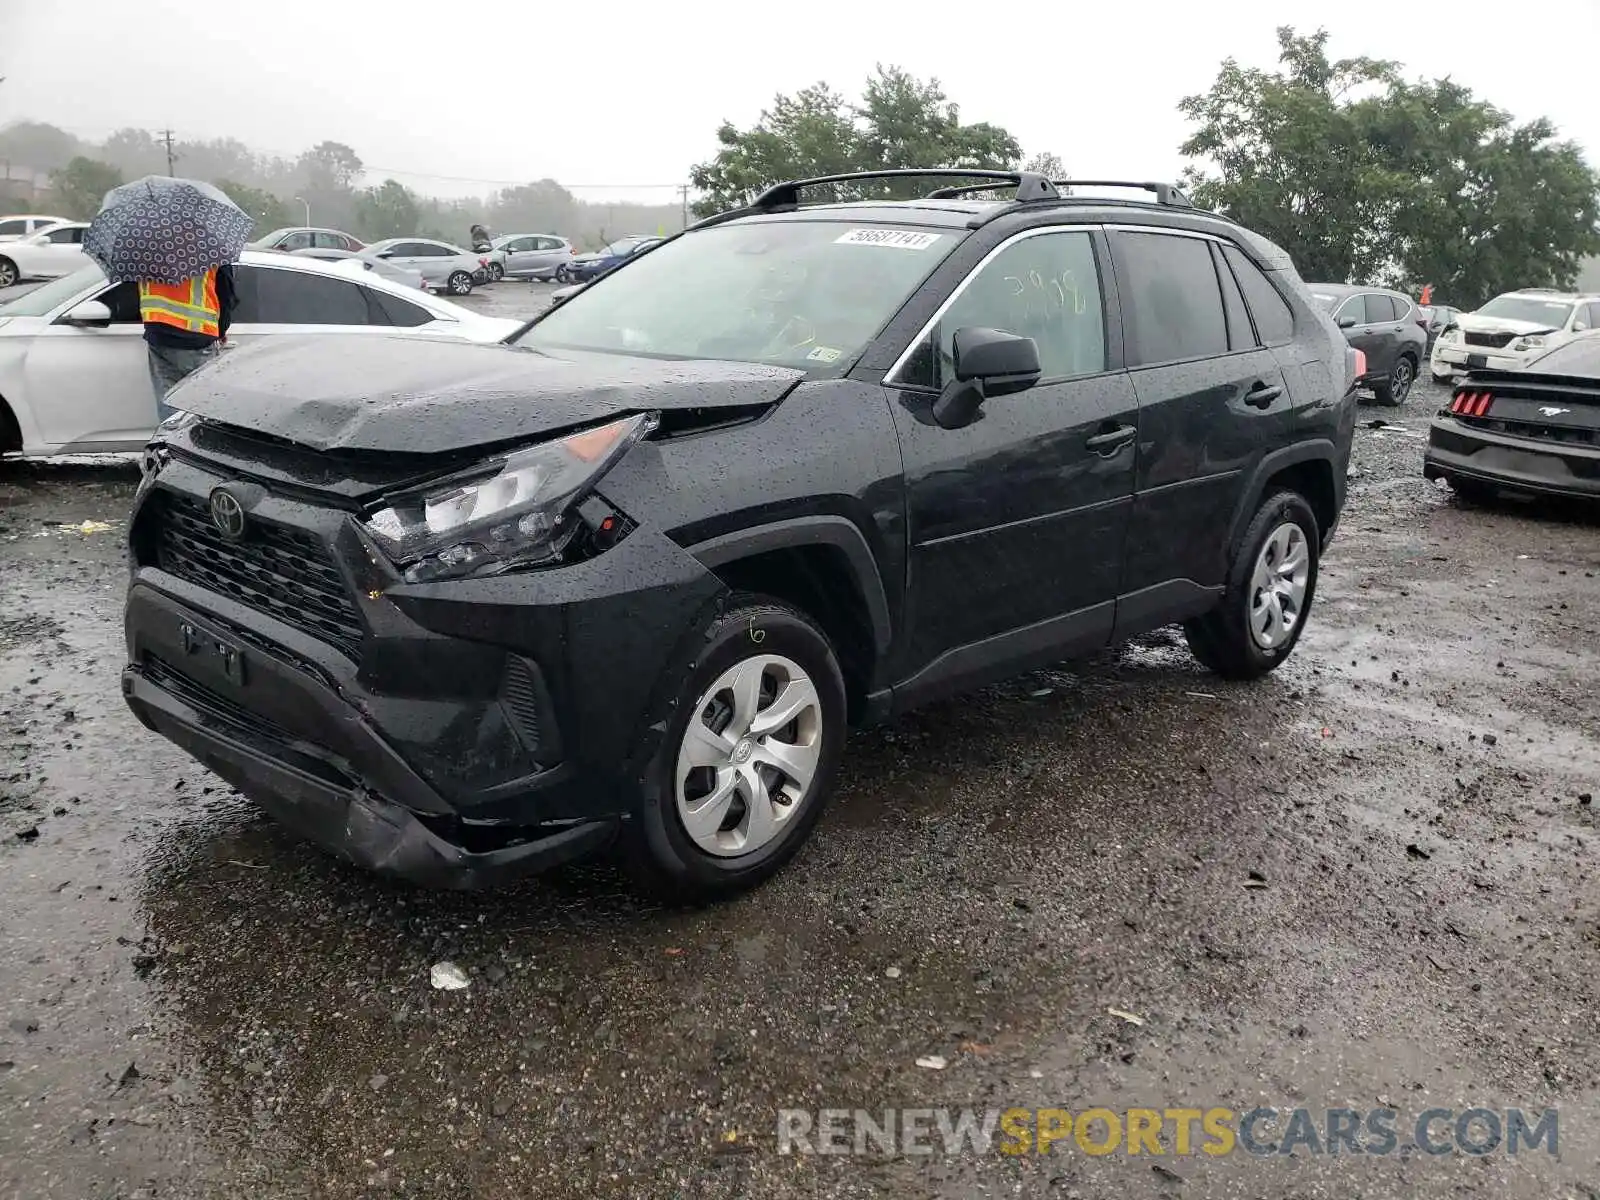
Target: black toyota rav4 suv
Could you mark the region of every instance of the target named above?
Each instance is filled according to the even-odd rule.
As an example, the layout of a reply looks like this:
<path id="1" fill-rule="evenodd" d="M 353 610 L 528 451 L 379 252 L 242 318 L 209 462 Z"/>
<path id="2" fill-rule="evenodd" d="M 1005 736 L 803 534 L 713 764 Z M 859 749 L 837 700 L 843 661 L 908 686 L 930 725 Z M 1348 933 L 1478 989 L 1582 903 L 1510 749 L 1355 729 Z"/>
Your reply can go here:
<path id="1" fill-rule="evenodd" d="M 753 885 L 788 860 L 818 821 L 850 727 L 1177 621 L 1199 660 L 1230 678 L 1259 677 L 1285 659 L 1302 631 L 1342 505 L 1354 420 L 1355 356 L 1280 249 L 1159 184 L 1137 184 L 1139 201 L 1090 196 L 1028 173 L 916 172 L 965 178 L 917 200 L 800 202 L 808 188 L 883 186 L 884 175 L 792 182 L 667 240 L 541 315 L 499 347 L 380 337 L 282 339 L 239 348 L 173 390 L 177 415 L 152 440 L 132 520 L 124 694 L 136 715 L 291 827 L 358 863 L 424 883 L 476 887 L 611 847 L 658 893 L 702 899 Z"/>

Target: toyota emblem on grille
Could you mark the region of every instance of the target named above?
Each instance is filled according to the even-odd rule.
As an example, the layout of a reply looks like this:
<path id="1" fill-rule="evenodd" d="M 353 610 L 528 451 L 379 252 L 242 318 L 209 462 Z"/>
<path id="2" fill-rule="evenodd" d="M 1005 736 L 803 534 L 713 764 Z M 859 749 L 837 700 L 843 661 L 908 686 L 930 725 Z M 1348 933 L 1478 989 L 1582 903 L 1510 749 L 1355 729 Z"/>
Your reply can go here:
<path id="1" fill-rule="evenodd" d="M 238 540 L 243 537 L 246 526 L 244 509 L 238 498 L 224 487 L 218 487 L 211 492 L 209 504 L 212 521 L 222 535 L 230 540 Z"/>

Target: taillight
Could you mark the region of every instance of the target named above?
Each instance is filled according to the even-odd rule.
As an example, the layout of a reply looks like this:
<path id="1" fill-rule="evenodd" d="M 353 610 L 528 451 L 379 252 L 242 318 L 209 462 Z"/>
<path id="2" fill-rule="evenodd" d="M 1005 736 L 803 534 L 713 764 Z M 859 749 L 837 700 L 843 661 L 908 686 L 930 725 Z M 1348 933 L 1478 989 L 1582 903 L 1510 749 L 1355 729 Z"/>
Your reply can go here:
<path id="1" fill-rule="evenodd" d="M 1481 417 L 1486 415 L 1494 400 L 1491 392 L 1463 391 L 1456 392 L 1449 409 L 1452 414 L 1473 417 Z"/>
<path id="2" fill-rule="evenodd" d="M 1367 357 L 1364 351 L 1357 349 L 1353 349 L 1355 368 L 1355 375 L 1358 380 L 1367 374 Z"/>
<path id="3" fill-rule="evenodd" d="M 480 257 L 479 261 L 481 266 L 486 267 L 489 265 L 489 259 L 486 257 Z"/>

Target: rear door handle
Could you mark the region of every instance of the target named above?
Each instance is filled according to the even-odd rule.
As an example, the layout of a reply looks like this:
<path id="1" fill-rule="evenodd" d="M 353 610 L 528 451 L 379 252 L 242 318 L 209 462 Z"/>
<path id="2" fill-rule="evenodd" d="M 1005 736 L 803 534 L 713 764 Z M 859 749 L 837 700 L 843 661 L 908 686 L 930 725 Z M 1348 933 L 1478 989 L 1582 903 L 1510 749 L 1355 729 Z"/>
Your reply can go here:
<path id="1" fill-rule="evenodd" d="M 1264 409 L 1283 394 L 1283 389 L 1281 385 L 1258 384 L 1249 391 L 1244 398 L 1245 404 Z"/>
<path id="2" fill-rule="evenodd" d="M 1109 456 L 1134 439 L 1137 434 L 1137 427 L 1130 425 L 1123 425 L 1089 437 L 1085 443 L 1087 448 L 1105 456 Z"/>

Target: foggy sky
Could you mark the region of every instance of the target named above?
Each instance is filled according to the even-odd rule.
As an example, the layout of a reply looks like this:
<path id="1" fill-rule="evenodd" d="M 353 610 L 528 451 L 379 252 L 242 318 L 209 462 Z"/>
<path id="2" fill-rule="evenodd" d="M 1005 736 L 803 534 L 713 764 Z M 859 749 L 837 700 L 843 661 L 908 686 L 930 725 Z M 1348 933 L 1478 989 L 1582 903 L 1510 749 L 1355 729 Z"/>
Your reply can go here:
<path id="1" fill-rule="evenodd" d="M 1503 5 L 1486 2 L 1243 0 L 1008 7 L 926 0 L 914 5 L 810 0 L 780 5 L 555 5 L 486 0 L 470 5 L 368 0 L 180 3 L 175 0 L 0 0 L 0 125 L 22 118 L 48 121 L 95 141 L 119 126 L 172 127 L 179 138 L 236 137 L 257 149 L 290 157 L 323 138 L 349 143 L 379 178 L 392 175 L 426 193 L 481 195 L 501 186 L 552 176 L 586 199 L 667 201 L 694 163 L 712 155 L 721 119 L 747 127 L 774 98 L 820 80 L 853 98 L 878 61 L 939 79 L 966 119 L 993 121 L 1018 136 L 1026 153 L 1053 150 L 1078 176 L 1175 179 L 1183 161 L 1176 148 L 1189 128 L 1174 108 L 1181 96 L 1206 89 L 1228 54 L 1248 65 L 1273 66 L 1276 25 L 1330 29 L 1333 56 L 1363 54 L 1400 60 L 1410 77 L 1450 75 L 1520 119 L 1547 115 L 1600 166 L 1600 95 L 1594 83 L 1593 54 L 1600 41 L 1600 0 L 1571 0 L 1526 11 L 1527 28 Z"/>

